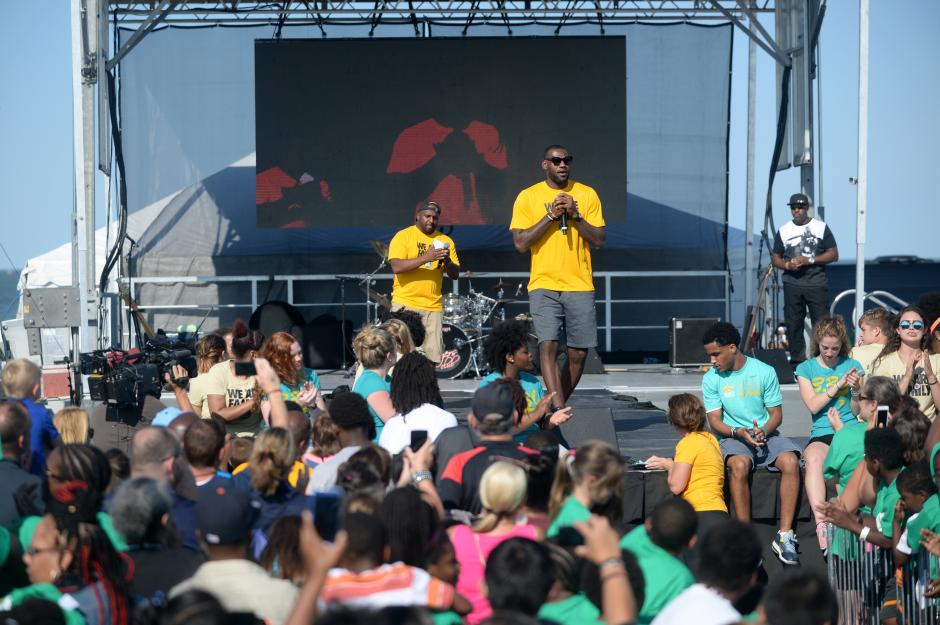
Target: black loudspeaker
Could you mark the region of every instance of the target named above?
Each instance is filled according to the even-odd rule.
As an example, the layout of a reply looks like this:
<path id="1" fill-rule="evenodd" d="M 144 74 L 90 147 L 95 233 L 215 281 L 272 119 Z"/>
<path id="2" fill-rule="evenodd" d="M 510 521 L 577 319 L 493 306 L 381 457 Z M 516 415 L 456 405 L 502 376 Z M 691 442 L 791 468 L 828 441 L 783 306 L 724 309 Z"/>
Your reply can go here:
<path id="1" fill-rule="evenodd" d="M 709 360 L 704 352 L 702 339 L 704 334 L 711 326 L 720 321 L 720 318 L 671 318 L 670 323 L 670 350 L 669 363 L 671 367 L 698 366 L 709 364 Z"/>
<path id="2" fill-rule="evenodd" d="M 345 324 L 331 315 L 322 315 L 300 328 L 297 337 L 302 347 L 305 366 L 315 369 L 339 369 L 345 367 L 347 361 L 346 354 L 352 335 L 352 320 L 346 320 Z"/>
<path id="3" fill-rule="evenodd" d="M 279 301 L 268 301 L 257 308 L 252 314 L 248 323 L 250 329 L 260 331 L 266 339 L 273 334 L 280 331 L 296 334 L 297 330 L 305 324 L 304 317 L 297 308 L 287 302 Z"/>
<path id="4" fill-rule="evenodd" d="M 753 349 L 747 352 L 748 356 L 753 357 L 773 367 L 777 375 L 779 384 L 791 384 L 795 383 L 795 378 L 793 369 L 788 360 L 786 351 L 781 349 Z"/>
<path id="5" fill-rule="evenodd" d="M 573 417 L 558 427 L 571 448 L 577 448 L 585 442 L 591 440 L 598 440 L 606 442 L 614 448 L 619 450 L 616 432 L 613 421 L 611 408 L 586 408 L 574 407 L 572 411 Z"/>

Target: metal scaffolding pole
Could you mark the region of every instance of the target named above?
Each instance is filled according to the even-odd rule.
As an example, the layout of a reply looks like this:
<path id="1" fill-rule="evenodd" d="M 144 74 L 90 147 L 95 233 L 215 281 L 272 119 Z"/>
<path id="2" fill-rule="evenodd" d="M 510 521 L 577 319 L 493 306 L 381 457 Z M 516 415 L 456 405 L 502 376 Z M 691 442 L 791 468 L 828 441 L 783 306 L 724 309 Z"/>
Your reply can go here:
<path id="1" fill-rule="evenodd" d="M 73 333 L 72 358 L 77 359 L 77 352 L 95 349 L 97 342 L 97 324 L 96 320 L 97 298 L 95 271 L 95 120 L 94 98 L 97 67 L 94 61 L 97 48 L 97 0 L 72 0 L 71 12 L 73 131 L 73 177 L 72 284 L 78 288 L 80 305 L 80 327 Z"/>
<path id="2" fill-rule="evenodd" d="M 865 254 L 867 210 L 867 163 L 868 119 L 869 25 L 870 9 L 869 0 L 859 0 L 859 47 L 858 124 L 858 151 L 856 192 L 857 196 L 856 229 L 856 274 L 855 297 L 855 324 L 864 311 L 865 289 Z"/>
<path id="3" fill-rule="evenodd" d="M 754 234 L 755 152 L 756 102 L 757 50 L 755 41 L 749 37 L 748 56 L 748 92 L 747 117 L 746 214 L 745 239 L 745 311 L 755 304 L 755 283 L 756 273 L 753 242 Z M 752 15 L 751 20 L 756 19 Z"/>

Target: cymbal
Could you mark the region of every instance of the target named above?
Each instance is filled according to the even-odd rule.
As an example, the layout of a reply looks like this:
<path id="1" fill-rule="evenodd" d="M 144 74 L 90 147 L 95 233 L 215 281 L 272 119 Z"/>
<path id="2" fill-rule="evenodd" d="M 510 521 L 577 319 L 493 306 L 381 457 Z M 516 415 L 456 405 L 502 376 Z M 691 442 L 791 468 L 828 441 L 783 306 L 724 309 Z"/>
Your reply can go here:
<path id="1" fill-rule="evenodd" d="M 369 299 L 377 303 L 384 308 L 391 309 L 391 302 L 388 296 L 380 293 L 371 288 L 364 285 L 360 285 L 360 290 L 367 295 Z"/>
<path id="2" fill-rule="evenodd" d="M 388 255 L 389 248 L 387 244 L 381 241 L 377 240 L 370 240 L 370 244 L 371 244 L 374 250 L 381 258 L 386 259 Z"/>

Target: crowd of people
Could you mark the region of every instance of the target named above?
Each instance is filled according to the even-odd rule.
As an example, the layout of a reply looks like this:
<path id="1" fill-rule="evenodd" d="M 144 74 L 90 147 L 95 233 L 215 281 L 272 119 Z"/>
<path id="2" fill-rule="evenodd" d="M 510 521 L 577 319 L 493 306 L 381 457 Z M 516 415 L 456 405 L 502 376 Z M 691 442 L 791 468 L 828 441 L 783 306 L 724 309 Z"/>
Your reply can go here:
<path id="1" fill-rule="evenodd" d="M 98 449 L 85 411 L 69 407 L 53 415 L 40 401 L 40 369 L 28 360 L 10 361 L 1 374 L 8 400 L 0 404 L 0 595 L 6 622 L 29 623 L 384 623 L 489 624 L 567 623 L 737 623 L 755 619 L 766 624 L 838 622 L 837 598 L 825 577 L 794 567 L 762 589 L 758 584 L 762 547 L 750 519 L 749 473 L 765 466 L 780 472 L 779 528 L 772 549 L 784 564 L 799 565 L 800 550 L 793 531 L 801 481 L 819 527 L 820 548 L 827 551 L 825 524 L 833 524 L 892 554 L 898 566 L 923 550 L 940 555 L 940 501 L 935 477 L 940 469 L 940 425 L 932 421 L 940 395 L 940 297 L 925 297 L 920 307 L 864 312 L 858 344 L 852 347 L 844 321 L 824 316 L 813 329 L 809 357 L 795 371 L 812 434 L 804 448 L 780 434 L 783 398 L 774 369 L 742 353 L 737 328 L 718 322 L 701 339 L 713 365 L 703 378 L 701 395 L 682 393 L 669 398 L 667 418 L 679 437 L 674 457 L 649 457 L 646 468 L 664 471 L 672 495 L 655 506 L 643 523 L 624 532 L 624 460 L 619 450 L 597 440 L 570 449 L 557 426 L 578 416 L 570 406 L 559 408 L 534 371 L 524 322 L 500 323 L 486 339 L 485 350 L 495 372 L 480 381 L 466 416 L 446 410 L 431 361 L 420 351 L 422 320 L 405 309 L 379 325 L 364 327 L 352 343 L 360 368 L 352 388 L 324 393 L 317 373 L 303 366 L 299 342 L 284 331 L 265 338 L 241 323 L 198 340 L 198 373 L 185 388 L 173 387 L 181 406 L 165 408 L 134 432 L 128 452 Z M 827 500 L 826 480 L 837 482 L 838 498 Z M 889 591 L 884 619 L 894 618 Z"/>

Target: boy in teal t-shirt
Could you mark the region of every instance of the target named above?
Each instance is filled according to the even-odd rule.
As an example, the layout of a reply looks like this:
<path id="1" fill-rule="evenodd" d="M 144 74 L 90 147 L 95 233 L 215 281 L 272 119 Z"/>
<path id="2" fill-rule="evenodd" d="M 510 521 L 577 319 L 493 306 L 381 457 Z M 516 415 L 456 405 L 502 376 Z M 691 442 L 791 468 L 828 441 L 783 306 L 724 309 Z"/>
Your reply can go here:
<path id="1" fill-rule="evenodd" d="M 645 596 L 636 621 L 638 625 L 648 625 L 669 602 L 695 583 L 695 578 L 679 557 L 682 551 L 688 548 L 695 534 L 697 526 L 697 516 L 691 505 L 683 499 L 675 498 L 661 503 L 647 519 L 644 525 L 636 528 L 622 538 L 620 546 L 634 554 L 643 573 L 645 584 Z"/>
<path id="2" fill-rule="evenodd" d="M 838 385 L 840 379 L 854 369 L 862 376 L 864 372 L 861 363 L 851 358 L 844 358 L 833 368 L 826 367 L 819 362 L 819 358 L 812 358 L 801 363 L 796 369 L 795 373 L 797 377 L 809 381 L 816 395 L 827 393 L 829 388 Z M 840 412 L 840 416 L 843 423 L 851 423 L 857 421 L 851 407 L 850 389 L 847 384 L 835 394 L 833 398 L 818 411 L 812 414 L 812 426 L 810 437 L 816 438 L 834 434 L 834 430 L 829 422 L 827 415 L 829 409 L 834 407 Z"/>
<path id="3" fill-rule="evenodd" d="M 754 421 L 761 429 L 765 426 L 769 418 L 768 408 L 781 406 L 783 402 L 779 384 L 775 370 L 771 367 L 754 358 L 746 358 L 742 368 L 735 370 L 720 371 L 712 367 L 702 378 L 702 391 L 706 412 L 711 412 L 719 409 L 723 410 L 722 419 L 725 424 L 737 428 L 752 428 Z"/>

